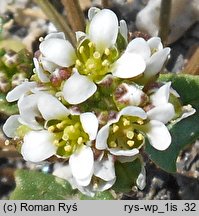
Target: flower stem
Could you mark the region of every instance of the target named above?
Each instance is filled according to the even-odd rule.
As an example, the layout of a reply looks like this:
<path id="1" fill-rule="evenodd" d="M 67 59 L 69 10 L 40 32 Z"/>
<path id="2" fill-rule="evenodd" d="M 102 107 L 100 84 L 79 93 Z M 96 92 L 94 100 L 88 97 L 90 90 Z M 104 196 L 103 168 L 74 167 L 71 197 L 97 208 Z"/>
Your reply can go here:
<path id="1" fill-rule="evenodd" d="M 160 27 L 159 32 L 159 36 L 161 39 L 164 45 L 166 45 L 168 40 L 169 31 L 170 25 L 170 18 L 171 8 L 172 0 L 162 0 L 161 3 L 160 13 L 159 24 Z"/>
<path id="2" fill-rule="evenodd" d="M 52 23 L 56 26 L 58 30 L 64 32 L 68 40 L 74 45 L 75 45 L 75 35 L 74 33 L 69 26 L 66 19 L 61 15 L 60 15 L 50 2 L 51 1 L 35 0 L 34 0 L 37 5 L 41 8 Z"/>
<path id="3" fill-rule="evenodd" d="M 62 3 L 66 12 L 66 15 L 69 23 L 71 27 L 74 32 L 79 31 L 84 31 L 86 26 L 84 15 L 81 8 L 78 0 L 61 0 Z"/>
<path id="4" fill-rule="evenodd" d="M 101 0 L 101 4 L 103 8 L 109 8 L 109 0 Z"/>

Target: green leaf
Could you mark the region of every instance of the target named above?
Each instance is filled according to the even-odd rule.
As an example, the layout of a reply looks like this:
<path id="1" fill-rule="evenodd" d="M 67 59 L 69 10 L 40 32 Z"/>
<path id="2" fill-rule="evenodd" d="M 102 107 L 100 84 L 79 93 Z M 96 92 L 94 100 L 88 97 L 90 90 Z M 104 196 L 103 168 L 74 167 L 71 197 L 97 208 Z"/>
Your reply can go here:
<path id="1" fill-rule="evenodd" d="M 150 157 L 158 166 L 166 171 L 171 173 L 176 171 L 176 160 L 181 150 L 188 145 L 193 143 L 199 136 L 199 124 L 198 126 L 199 118 L 199 76 L 185 75 L 179 75 L 170 74 L 166 75 L 161 75 L 159 79 L 161 81 L 172 81 L 172 87 L 179 93 L 181 101 L 182 101 L 183 105 L 191 104 L 196 110 L 195 114 L 187 118 L 182 120 L 175 125 L 171 126 L 170 133 L 172 137 L 172 142 L 170 146 L 167 150 L 163 151 L 159 151 L 155 149 L 148 143 L 146 147 L 146 151 Z"/>
<path id="2" fill-rule="evenodd" d="M 93 197 L 86 196 L 82 194 L 76 190 L 73 190 L 70 184 L 65 180 L 56 177 L 50 174 L 45 174 L 37 171 L 23 170 L 17 170 L 15 174 L 16 183 L 16 187 L 14 191 L 12 193 L 10 197 L 10 200 L 66 200 L 71 199 L 94 200 L 111 200 L 115 198 L 112 195 L 109 191 L 99 192 Z"/>
<path id="3" fill-rule="evenodd" d="M 16 187 L 10 197 L 11 200 L 57 200 L 72 199 L 76 192 L 76 191 L 73 190 L 68 182 L 59 178 L 53 176 L 53 175 L 41 173 L 42 172 L 23 170 L 17 170 L 15 175 L 16 177 Z"/>
<path id="4" fill-rule="evenodd" d="M 6 101 L 6 97 L 5 94 L 0 93 L 0 114 L 2 114 L 6 116 L 11 116 L 9 115 L 16 114 L 18 111 L 17 104 L 15 103 L 9 103 Z"/>
<path id="5" fill-rule="evenodd" d="M 141 163 L 139 159 L 137 159 L 132 162 L 122 163 L 118 161 L 116 161 L 115 165 L 116 177 L 116 181 L 112 189 L 113 189 L 117 192 L 127 192 L 131 191 L 132 188 L 135 184 L 136 186 L 136 181 L 138 176 L 141 171 Z"/>

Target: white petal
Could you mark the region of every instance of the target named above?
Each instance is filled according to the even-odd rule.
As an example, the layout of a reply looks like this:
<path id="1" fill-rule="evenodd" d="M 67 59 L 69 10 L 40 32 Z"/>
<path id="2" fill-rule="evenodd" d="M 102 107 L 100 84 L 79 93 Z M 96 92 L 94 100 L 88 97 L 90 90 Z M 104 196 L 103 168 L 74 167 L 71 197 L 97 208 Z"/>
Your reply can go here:
<path id="1" fill-rule="evenodd" d="M 151 54 L 151 51 L 149 46 L 146 41 L 142 38 L 136 38 L 132 40 L 128 45 L 125 52 L 128 52 L 133 53 L 139 55 L 141 55 L 144 59 L 145 61 L 148 60 Z"/>
<path id="2" fill-rule="evenodd" d="M 135 77 L 143 73 L 146 67 L 146 64 L 142 56 L 134 53 L 131 53 L 125 52 L 115 63 L 113 66 L 112 72 L 114 76 L 121 78 L 130 78 Z"/>
<path id="3" fill-rule="evenodd" d="M 151 120 L 148 124 L 144 125 L 146 126 L 146 131 L 145 131 L 150 143 L 155 149 L 160 150 L 165 150 L 170 146 L 171 142 L 171 136 L 169 132 L 167 127 L 161 122 L 155 120 Z"/>
<path id="4" fill-rule="evenodd" d="M 94 164 L 94 175 L 106 181 L 114 180 L 115 176 L 114 160 L 113 156 L 109 155 L 107 156 L 109 157 L 100 161 L 96 161 Z"/>
<path id="5" fill-rule="evenodd" d="M 81 103 L 85 101 L 94 94 L 97 89 L 96 85 L 85 76 L 79 74 L 75 72 L 65 83 L 63 89 L 63 94 L 64 98 L 68 103 L 73 104 L 77 104 Z"/>
<path id="6" fill-rule="evenodd" d="M 15 136 L 16 131 L 19 126 L 21 125 L 18 120 L 19 116 L 20 115 L 11 115 L 6 121 L 4 125 L 3 126 L 3 131 L 7 137 L 14 138 Z"/>
<path id="7" fill-rule="evenodd" d="M 73 189 L 76 189 L 77 187 L 77 185 L 75 179 L 73 177 L 70 166 L 68 165 L 62 165 L 61 167 L 59 166 L 60 167 L 55 167 L 53 173 L 54 176 L 67 180 L 69 182 Z"/>
<path id="8" fill-rule="evenodd" d="M 61 68 L 60 67 L 52 62 L 47 60 L 45 57 L 41 57 L 40 60 L 42 65 L 44 69 L 45 70 L 50 72 L 51 73 L 57 69 L 57 68 Z"/>
<path id="9" fill-rule="evenodd" d="M 43 130 L 41 131 L 32 131 L 28 133 L 24 136 L 24 143 L 22 144 L 21 153 L 25 160 L 33 162 L 40 162 L 50 157 L 56 153 L 56 148 L 54 144 L 53 146 L 53 140 L 54 136 L 50 132 Z"/>
<path id="10" fill-rule="evenodd" d="M 8 102 L 12 102 L 17 100 L 22 96 L 28 92 L 32 89 L 36 87 L 38 85 L 34 82 L 28 82 L 26 81 L 21 84 L 17 86 L 11 91 L 7 94 L 6 99 Z"/>
<path id="11" fill-rule="evenodd" d="M 142 108 L 134 106 L 128 106 L 124 108 L 119 112 L 119 116 L 123 116 L 121 115 L 127 116 L 131 116 L 138 117 L 142 119 L 146 119 L 147 118 L 147 114 L 146 113 Z"/>
<path id="12" fill-rule="evenodd" d="M 170 94 L 170 92 L 171 82 L 167 82 L 167 83 L 158 89 L 155 93 L 151 95 L 150 99 L 152 104 L 155 106 L 163 105 L 164 104 L 168 103 L 169 98 Z"/>
<path id="13" fill-rule="evenodd" d="M 93 174 L 94 166 L 94 158 L 93 153 L 90 147 L 86 146 L 84 146 L 81 150 L 72 154 L 69 160 L 69 164 L 71 168 L 72 173 L 75 179 L 79 185 L 83 186 L 87 186 L 90 182 Z"/>
<path id="14" fill-rule="evenodd" d="M 33 129 L 40 129 L 42 128 L 36 120 L 35 117 L 41 116 L 37 106 L 38 99 L 38 95 L 36 94 L 30 94 L 32 95 L 25 96 L 19 99 L 18 104 L 18 106 L 20 115 L 19 122 L 26 125 Z"/>
<path id="15" fill-rule="evenodd" d="M 116 176 L 115 178 L 109 181 L 101 181 L 98 186 L 96 190 L 95 188 L 95 191 L 103 191 L 107 190 L 113 186 L 116 180 Z"/>
<path id="16" fill-rule="evenodd" d="M 70 43 L 69 41 L 57 38 L 50 38 L 50 39 L 42 41 L 39 47 L 39 48 L 41 52 L 46 58 L 48 60 L 60 66 L 64 67 L 68 67 L 74 64 L 76 56 L 75 55 L 75 51 L 73 47 Z"/>
<path id="17" fill-rule="evenodd" d="M 94 191 L 92 185 L 91 184 L 87 186 L 81 186 L 77 185 L 79 186 L 77 187 L 79 191 L 83 194 L 87 196 L 94 197 L 95 196 L 95 192 L 97 191 Z"/>
<path id="18" fill-rule="evenodd" d="M 41 113 L 42 117 L 46 120 L 50 120 L 55 119 L 61 120 L 65 118 L 64 117 L 68 116 L 70 112 L 69 111 L 57 98 L 49 94 L 42 94 L 39 96 L 38 103 L 38 108 Z"/>
<path id="19" fill-rule="evenodd" d="M 120 26 L 119 30 L 121 35 L 122 35 L 126 42 L 127 42 L 128 38 L 128 32 L 127 25 L 125 20 L 121 20 L 120 22 Z"/>
<path id="20" fill-rule="evenodd" d="M 99 125 L 97 117 L 92 113 L 90 112 L 86 112 L 88 113 L 82 113 L 80 116 L 80 120 L 83 128 L 85 132 L 89 135 L 89 139 L 92 140 L 94 140 L 96 138 L 98 127 L 98 123 Z"/>
<path id="21" fill-rule="evenodd" d="M 63 32 L 59 32 L 57 33 L 49 33 L 45 38 L 45 40 L 53 38 L 57 38 L 65 40 L 66 38 L 65 39 L 65 34 Z"/>
<path id="22" fill-rule="evenodd" d="M 100 150 L 103 150 L 108 148 L 107 143 L 107 141 L 109 133 L 109 126 L 108 124 L 104 126 L 99 130 L 99 131 L 96 138 L 96 148 Z"/>
<path id="23" fill-rule="evenodd" d="M 100 9 L 96 7 L 91 7 L 88 11 L 88 18 L 90 22 L 96 14 L 100 11 Z"/>
<path id="24" fill-rule="evenodd" d="M 110 149 L 109 148 L 110 153 L 117 156 L 134 156 L 138 154 L 139 152 L 139 150 L 135 148 L 130 150 L 122 150 L 114 148 Z"/>
<path id="25" fill-rule="evenodd" d="M 89 37 L 91 41 L 95 43 L 98 50 L 103 52 L 105 49 L 106 48 L 112 47 L 115 43 L 117 38 L 118 32 L 118 20 L 116 15 L 112 11 L 107 9 L 103 9 L 96 14 L 91 21 L 89 28 Z"/>
<path id="26" fill-rule="evenodd" d="M 152 55 L 148 63 L 147 64 L 146 70 L 145 70 L 144 74 L 146 78 L 154 76 L 161 71 L 162 68 L 167 59 L 170 52 L 170 48 L 164 48 L 164 49 L 157 52 Z"/>
<path id="27" fill-rule="evenodd" d="M 158 37 L 154 37 L 150 38 L 147 42 L 147 43 L 149 46 L 151 50 L 156 49 L 158 51 L 163 49 L 163 44 L 162 46 L 161 39 Z"/>
<path id="28" fill-rule="evenodd" d="M 176 90 L 171 87 L 170 89 L 170 93 L 174 95 L 175 97 L 180 98 L 180 96 Z"/>
<path id="29" fill-rule="evenodd" d="M 37 77 L 41 80 L 39 81 L 46 83 L 50 81 L 49 76 L 45 73 L 43 69 L 36 58 L 33 58 L 34 65 L 35 67 L 35 71 L 34 72 L 39 76 Z"/>
<path id="30" fill-rule="evenodd" d="M 152 120 L 156 120 L 160 121 L 165 124 L 166 124 L 171 120 L 172 120 L 175 115 L 175 111 L 174 106 L 170 103 L 166 103 L 168 104 L 164 104 L 156 107 L 152 109 L 147 112 L 148 118 Z"/>
<path id="31" fill-rule="evenodd" d="M 142 166 L 142 168 L 141 172 L 138 177 L 136 181 L 136 183 L 139 189 L 142 190 L 145 188 L 146 184 L 146 171 L 144 166 Z"/>

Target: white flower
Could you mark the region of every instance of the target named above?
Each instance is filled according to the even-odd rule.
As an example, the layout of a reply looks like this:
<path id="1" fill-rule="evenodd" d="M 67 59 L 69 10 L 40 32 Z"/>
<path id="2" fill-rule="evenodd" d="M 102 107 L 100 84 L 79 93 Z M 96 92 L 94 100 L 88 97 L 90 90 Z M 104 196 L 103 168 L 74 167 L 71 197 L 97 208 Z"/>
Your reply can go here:
<path id="1" fill-rule="evenodd" d="M 68 181 L 71 185 L 73 189 L 77 189 L 81 191 L 84 194 L 90 196 L 94 196 L 96 192 L 100 191 L 104 191 L 112 187 L 116 180 L 114 164 L 114 160 L 112 155 L 108 155 L 106 158 L 103 153 L 102 153 L 98 159 L 94 161 L 94 164 L 92 176 L 92 180 L 87 186 L 83 186 L 79 184 L 76 180 L 75 176 L 74 176 L 70 166 L 67 165 L 59 167 L 53 172 L 53 175 L 64 179 Z M 78 170 L 79 173 L 82 170 Z"/>
<path id="2" fill-rule="evenodd" d="M 72 173 L 79 186 L 87 186 L 90 182 L 94 168 L 94 158 L 90 143 L 96 138 L 98 127 L 98 121 L 96 117 L 93 113 L 89 112 L 78 115 L 72 115 L 71 113 L 58 99 L 51 95 L 46 93 L 38 93 L 24 96 L 20 98 L 18 103 L 20 115 L 11 116 L 4 125 L 4 131 L 7 135 L 12 137 L 15 135 L 14 131 L 20 124 L 25 125 L 29 128 L 33 129 L 33 131 L 27 132 L 24 137 L 23 143 L 21 148 L 21 152 L 25 160 L 37 163 L 42 161 L 54 155 L 68 158 Z M 37 120 L 38 117 L 42 118 L 46 121 L 42 125 Z M 12 124 L 14 127 L 10 127 Z"/>
<path id="3" fill-rule="evenodd" d="M 169 103 L 170 91 L 171 86 L 171 82 L 169 82 L 167 83 L 161 87 L 150 96 L 150 101 L 154 108 L 150 109 L 147 113 L 149 119 L 157 120 L 162 122 L 165 124 L 166 124 L 175 117 L 175 110 L 173 104 Z"/>
<path id="4" fill-rule="evenodd" d="M 170 48 L 163 48 L 159 37 L 154 37 L 146 41 L 142 38 L 136 38 L 129 43 L 124 53 L 115 63 L 113 66 L 112 71 L 113 75 L 120 78 L 132 78 L 140 75 L 144 73 L 144 77 L 148 79 L 149 78 L 156 75 L 162 68 L 170 52 Z"/>
<path id="5" fill-rule="evenodd" d="M 168 148 L 171 143 L 171 137 L 169 132 L 166 126 L 162 122 L 155 120 L 148 121 L 144 125 L 144 122 L 147 118 L 147 113 L 139 107 L 132 106 L 128 106 L 123 109 L 118 113 L 117 117 L 109 122 L 99 130 L 96 140 L 96 148 L 100 150 L 108 149 L 111 154 L 119 156 L 134 156 L 139 153 L 139 148 L 143 145 L 145 140 L 143 135 L 146 135 L 151 145 L 155 148 L 159 150 L 164 150 Z"/>

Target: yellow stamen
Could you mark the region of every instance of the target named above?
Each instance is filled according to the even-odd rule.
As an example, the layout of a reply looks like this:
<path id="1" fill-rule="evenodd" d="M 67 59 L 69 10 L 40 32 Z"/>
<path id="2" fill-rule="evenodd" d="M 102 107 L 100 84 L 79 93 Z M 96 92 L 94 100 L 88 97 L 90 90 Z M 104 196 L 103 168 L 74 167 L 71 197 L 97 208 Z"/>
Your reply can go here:
<path id="1" fill-rule="evenodd" d="M 76 65 L 79 66 L 83 65 L 82 64 L 81 61 L 77 59 L 76 61 Z"/>
<path id="2" fill-rule="evenodd" d="M 56 123 L 56 127 L 59 129 L 63 129 L 64 127 L 64 123 L 62 122 L 57 124 Z"/>
<path id="3" fill-rule="evenodd" d="M 80 54 L 82 54 L 84 51 L 84 46 L 81 46 L 79 49 Z"/>
<path id="4" fill-rule="evenodd" d="M 39 38 L 39 42 L 41 42 L 45 39 L 42 37 L 41 37 Z"/>
<path id="5" fill-rule="evenodd" d="M 121 119 L 123 120 L 123 125 L 125 126 L 129 126 L 130 125 L 130 121 L 125 118 Z"/>
<path id="6" fill-rule="evenodd" d="M 64 134 L 62 137 L 63 140 L 68 141 L 69 137 L 67 134 Z"/>
<path id="7" fill-rule="evenodd" d="M 55 130 L 55 126 L 50 126 L 48 129 L 49 132 L 54 132 Z"/>
<path id="8" fill-rule="evenodd" d="M 132 131 L 128 131 L 126 135 L 128 137 L 126 138 L 132 139 L 134 136 L 134 132 Z"/>
<path id="9" fill-rule="evenodd" d="M 127 143 L 128 146 L 131 147 L 133 146 L 135 142 L 131 140 L 128 140 Z"/>
<path id="10" fill-rule="evenodd" d="M 137 120 L 137 123 L 141 125 L 145 124 L 144 123 L 142 119 L 138 119 L 140 120 Z"/>
<path id="11" fill-rule="evenodd" d="M 64 147 L 64 149 L 66 152 L 70 152 L 72 149 L 73 148 L 69 145 L 68 145 Z"/>
<path id="12" fill-rule="evenodd" d="M 70 128 L 70 132 L 74 133 L 75 131 L 75 127 L 71 125 Z"/>
<path id="13" fill-rule="evenodd" d="M 143 136 L 140 132 L 137 136 L 137 138 L 139 141 L 143 140 L 144 137 Z"/>
<path id="14" fill-rule="evenodd" d="M 110 143 L 110 147 L 114 148 L 118 146 L 117 145 L 115 141 L 111 141 Z"/>
<path id="15" fill-rule="evenodd" d="M 113 129 L 113 133 L 117 132 L 119 130 L 119 126 L 115 124 L 114 123 L 113 127 L 112 131 Z"/>
<path id="16" fill-rule="evenodd" d="M 103 67 L 108 66 L 110 65 L 110 64 L 108 60 L 106 59 L 102 62 L 102 66 L 105 66 Z"/>
<path id="17" fill-rule="evenodd" d="M 97 50 L 95 53 L 94 51 L 93 57 L 96 59 L 100 59 L 101 55 Z"/>
<path id="18" fill-rule="evenodd" d="M 90 48 L 94 46 L 94 43 L 93 42 L 89 42 L 88 45 Z"/>
<path id="19" fill-rule="evenodd" d="M 4 144 L 7 146 L 11 143 L 10 142 L 9 140 L 6 140 Z"/>
<path id="20" fill-rule="evenodd" d="M 59 140 L 54 140 L 53 143 L 54 145 L 58 146 L 59 144 Z"/>
<path id="21" fill-rule="evenodd" d="M 110 55 L 110 49 L 106 48 L 104 52 L 107 56 Z"/>
<path id="22" fill-rule="evenodd" d="M 92 64 L 92 63 L 88 65 L 88 69 L 94 69 L 95 68 L 95 64 Z"/>
<path id="23" fill-rule="evenodd" d="M 77 142 L 80 146 L 83 142 L 83 138 L 81 137 L 79 137 L 77 141 Z"/>

